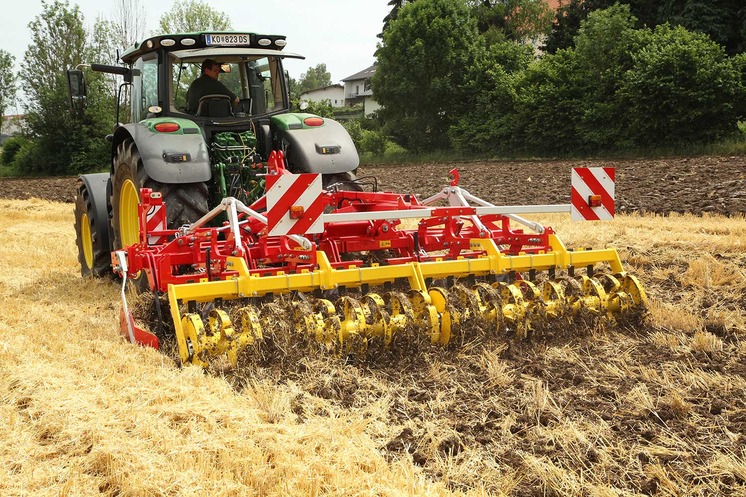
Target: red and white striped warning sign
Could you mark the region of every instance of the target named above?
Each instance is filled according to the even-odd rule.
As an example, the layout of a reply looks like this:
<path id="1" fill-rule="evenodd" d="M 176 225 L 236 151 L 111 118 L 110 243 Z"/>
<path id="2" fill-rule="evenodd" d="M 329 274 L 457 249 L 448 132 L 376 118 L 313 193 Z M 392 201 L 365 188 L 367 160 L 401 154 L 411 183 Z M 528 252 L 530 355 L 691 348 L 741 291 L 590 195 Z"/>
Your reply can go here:
<path id="1" fill-rule="evenodd" d="M 615 194 L 615 168 L 593 167 L 591 168 L 573 168 L 572 173 L 571 216 L 573 220 L 608 220 L 613 219 L 615 212 L 614 206 Z"/>
<path id="2" fill-rule="evenodd" d="M 280 175 L 267 175 L 268 190 L 266 195 L 267 203 L 268 235 L 275 236 L 296 234 L 319 233 L 324 229 L 322 217 L 326 204 L 322 195 L 322 176 L 318 174 L 284 174 Z"/>
<path id="3" fill-rule="evenodd" d="M 146 227 L 148 233 L 165 230 L 167 227 L 162 204 L 160 205 L 152 205 L 149 209 L 146 215 Z M 148 235 L 148 244 L 150 245 L 159 244 L 166 241 L 166 237 Z"/>

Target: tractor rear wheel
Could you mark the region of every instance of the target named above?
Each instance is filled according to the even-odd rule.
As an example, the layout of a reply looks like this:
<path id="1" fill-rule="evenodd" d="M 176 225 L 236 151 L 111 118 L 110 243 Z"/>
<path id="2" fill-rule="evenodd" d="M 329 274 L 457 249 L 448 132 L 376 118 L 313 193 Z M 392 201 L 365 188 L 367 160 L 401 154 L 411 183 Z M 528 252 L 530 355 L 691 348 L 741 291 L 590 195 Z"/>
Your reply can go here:
<path id="1" fill-rule="evenodd" d="M 84 181 L 79 180 L 74 207 L 76 239 L 76 243 L 78 250 L 78 260 L 80 264 L 82 277 L 102 277 L 106 275 L 112 275 L 110 254 L 108 244 L 108 233 L 100 233 L 99 225 L 96 221 L 96 215 L 93 204 L 92 195 Z"/>
<path id="2" fill-rule="evenodd" d="M 330 188 L 335 188 L 336 190 L 353 191 L 364 191 L 361 185 L 355 181 L 354 173 L 350 172 L 345 173 L 342 173 L 323 175 L 323 188 L 326 190 Z"/>
<path id="3" fill-rule="evenodd" d="M 139 242 L 139 225 L 138 206 L 140 202 L 140 188 L 148 188 L 161 193 L 166 207 L 168 228 L 173 229 L 195 221 L 207 213 L 209 206 L 209 191 L 206 183 L 171 184 L 161 183 L 150 178 L 142 163 L 140 155 L 134 142 L 129 139 L 119 144 L 114 161 L 114 171 L 111 200 L 112 216 L 111 224 L 112 230 L 113 250 L 119 250 Z"/>

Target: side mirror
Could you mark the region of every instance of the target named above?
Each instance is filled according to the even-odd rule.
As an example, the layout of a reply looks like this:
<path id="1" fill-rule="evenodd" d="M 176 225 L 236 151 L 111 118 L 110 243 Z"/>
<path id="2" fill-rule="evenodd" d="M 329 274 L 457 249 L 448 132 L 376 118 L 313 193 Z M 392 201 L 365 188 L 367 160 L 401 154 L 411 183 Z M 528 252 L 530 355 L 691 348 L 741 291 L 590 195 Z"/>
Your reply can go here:
<path id="1" fill-rule="evenodd" d="M 82 70 L 66 70 L 70 108 L 73 113 L 80 115 L 86 109 L 86 101 L 87 95 L 85 82 Z"/>

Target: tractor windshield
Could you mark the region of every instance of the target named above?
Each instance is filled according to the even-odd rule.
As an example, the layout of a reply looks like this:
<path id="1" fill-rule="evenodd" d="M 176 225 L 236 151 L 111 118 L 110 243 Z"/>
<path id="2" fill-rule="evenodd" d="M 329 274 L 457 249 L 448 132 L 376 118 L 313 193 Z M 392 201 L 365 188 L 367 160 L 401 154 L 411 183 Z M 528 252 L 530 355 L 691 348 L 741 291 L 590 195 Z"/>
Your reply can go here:
<path id="1" fill-rule="evenodd" d="M 186 54 L 175 52 L 169 53 L 171 74 L 170 97 L 171 112 L 188 113 L 187 92 L 192 82 L 200 76 L 202 62 L 208 58 L 216 61 L 222 66 L 218 79 L 228 90 L 239 98 L 239 104 L 233 109 L 236 116 L 258 116 L 278 111 L 285 111 L 288 106 L 280 57 L 237 50 L 217 53 L 211 50 L 201 52 L 198 58 L 194 52 Z"/>

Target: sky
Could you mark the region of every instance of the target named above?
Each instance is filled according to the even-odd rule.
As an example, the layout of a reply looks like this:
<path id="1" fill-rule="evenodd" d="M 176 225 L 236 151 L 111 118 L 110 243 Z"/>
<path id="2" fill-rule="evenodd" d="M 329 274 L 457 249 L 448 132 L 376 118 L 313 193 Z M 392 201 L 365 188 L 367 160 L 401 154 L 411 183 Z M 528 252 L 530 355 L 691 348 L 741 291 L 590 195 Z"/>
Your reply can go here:
<path id="1" fill-rule="evenodd" d="M 372 65 L 375 60 L 374 53 L 379 40 L 376 35 L 381 32 L 384 18 L 389 11 L 388 0 L 207 0 L 210 6 L 229 15 L 235 30 L 287 36 L 288 44 L 284 50 L 306 56 L 305 60 L 286 59 L 285 67 L 293 78 L 297 78 L 310 67 L 325 63 L 334 84 Z M 28 24 L 43 11 L 41 0 L 2 0 L 3 14 L 0 20 L 0 48 L 9 52 L 15 57 L 18 70 L 31 36 Z M 112 19 L 115 5 L 114 0 L 69 0 L 70 5 L 77 4 L 84 17 L 85 27 L 91 29 L 97 16 Z M 145 9 L 147 18 L 147 33 L 156 34 L 160 17 L 172 8 L 173 0 L 139 1 Z M 7 108 L 6 113 L 15 112 Z"/>

